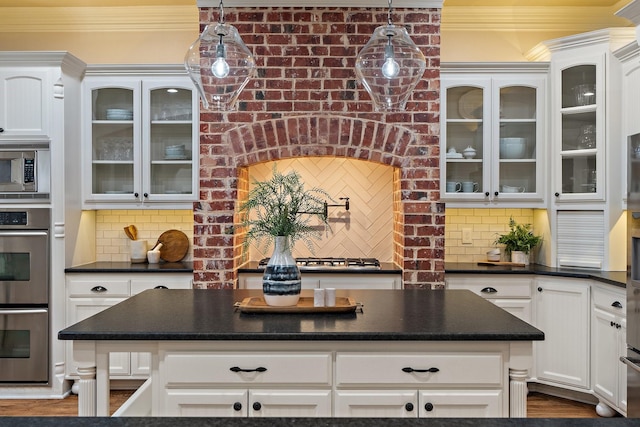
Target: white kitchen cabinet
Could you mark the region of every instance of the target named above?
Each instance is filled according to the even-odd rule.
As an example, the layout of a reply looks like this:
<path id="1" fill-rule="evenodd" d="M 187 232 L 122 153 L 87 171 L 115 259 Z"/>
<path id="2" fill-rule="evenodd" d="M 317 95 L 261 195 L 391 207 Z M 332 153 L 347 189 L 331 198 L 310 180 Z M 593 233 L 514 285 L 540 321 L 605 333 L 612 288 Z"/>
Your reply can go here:
<path id="1" fill-rule="evenodd" d="M 2 67 L 0 71 L 0 141 L 24 137 L 44 137 L 49 136 L 51 116 L 51 111 L 54 95 L 54 88 L 50 71 L 47 67 Z"/>
<path id="2" fill-rule="evenodd" d="M 546 84 L 548 64 L 490 64 L 443 64 L 441 76 L 441 141 L 441 176 L 445 177 L 441 186 L 441 198 L 449 202 L 464 202 L 461 206 L 468 206 L 469 201 L 489 206 L 504 202 L 514 205 L 519 202 L 531 206 L 544 205 L 544 167 L 546 122 L 545 118 Z M 475 150 L 474 158 L 467 158 L 463 152 L 468 146 Z M 519 150 L 506 150 L 504 145 L 518 142 Z"/>
<path id="3" fill-rule="evenodd" d="M 625 289 L 603 284 L 594 284 L 592 295 L 592 365 L 593 391 L 600 401 L 597 407 L 597 412 L 602 416 L 612 416 L 616 411 L 626 414 L 626 372 L 625 365 L 620 362 L 620 356 L 626 356 L 626 294 Z"/>
<path id="4" fill-rule="evenodd" d="M 332 359 L 330 353 L 251 353 L 197 352 L 193 353 L 170 351 L 161 356 L 163 365 L 168 369 L 160 378 L 164 391 L 162 401 L 163 415 L 172 416 L 289 417 L 330 417 L 332 413 L 332 394 L 330 386 L 332 381 Z"/>
<path id="5" fill-rule="evenodd" d="M 479 295 L 504 309 L 515 316 L 528 323 L 532 322 L 532 302 L 531 295 L 534 276 L 524 275 L 476 275 L 452 274 L 444 276 L 447 289 L 467 289 Z"/>
<path id="6" fill-rule="evenodd" d="M 125 300 L 129 297 L 145 290 L 157 288 L 188 289 L 192 288 L 192 275 L 180 273 L 144 273 L 144 277 L 129 279 L 130 275 L 121 273 L 113 274 L 74 274 L 67 274 L 66 287 L 67 304 L 66 311 L 66 325 L 72 325 L 116 304 Z M 109 371 L 111 379 L 145 379 L 151 374 L 151 358 L 149 353 L 143 353 L 115 352 L 110 355 L 110 367 Z M 66 342 L 66 354 L 65 371 L 67 379 L 77 380 L 77 365 L 73 362 L 71 342 Z"/>
<path id="7" fill-rule="evenodd" d="M 380 274 L 376 273 L 340 274 L 323 274 L 302 272 L 302 289 L 326 288 L 345 289 L 402 289 L 402 281 L 401 274 Z M 262 289 L 262 273 L 238 273 L 238 289 Z"/>
<path id="8" fill-rule="evenodd" d="M 154 207 L 163 206 L 172 208 L 191 207 L 191 202 L 197 199 L 198 177 L 199 106 L 197 94 L 189 78 L 184 73 L 159 70 L 154 74 L 145 74 L 131 70 L 105 68 L 90 70 L 84 82 L 83 109 L 87 116 L 84 120 L 84 130 L 85 150 L 83 154 L 85 170 L 84 202 L 86 207 L 113 209 L 114 205 L 126 208 Z"/>
<path id="9" fill-rule="evenodd" d="M 590 286 L 589 280 L 546 277 L 535 277 L 535 287 L 534 298 L 535 312 L 534 325 L 545 333 L 545 340 L 535 343 L 534 355 L 535 375 L 538 382 L 578 389 L 588 390 L 590 386 Z"/>

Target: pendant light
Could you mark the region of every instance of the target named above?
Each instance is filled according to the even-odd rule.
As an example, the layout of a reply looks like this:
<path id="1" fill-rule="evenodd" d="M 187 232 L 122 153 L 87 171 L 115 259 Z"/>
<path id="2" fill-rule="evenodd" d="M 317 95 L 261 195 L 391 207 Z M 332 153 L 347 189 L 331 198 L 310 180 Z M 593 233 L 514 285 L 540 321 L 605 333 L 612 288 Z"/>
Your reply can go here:
<path id="1" fill-rule="evenodd" d="M 185 66 L 192 80 L 195 84 L 200 94 L 205 109 L 224 111 L 233 110 L 239 95 L 255 72 L 256 66 L 254 57 L 242 40 L 236 28 L 225 23 L 223 0 L 219 5 L 219 18 L 217 23 L 207 25 L 200 36 L 189 48 L 185 58 Z"/>
<path id="2" fill-rule="evenodd" d="M 363 85 L 373 100 L 376 111 L 400 111 L 405 109 L 407 100 L 422 77 L 426 68 L 426 61 L 425 57 L 409 36 L 405 27 L 392 25 L 392 0 L 388 0 L 388 20 L 387 25 L 377 27 L 369 41 L 358 54 L 356 60 L 356 74 L 358 79 Z"/>

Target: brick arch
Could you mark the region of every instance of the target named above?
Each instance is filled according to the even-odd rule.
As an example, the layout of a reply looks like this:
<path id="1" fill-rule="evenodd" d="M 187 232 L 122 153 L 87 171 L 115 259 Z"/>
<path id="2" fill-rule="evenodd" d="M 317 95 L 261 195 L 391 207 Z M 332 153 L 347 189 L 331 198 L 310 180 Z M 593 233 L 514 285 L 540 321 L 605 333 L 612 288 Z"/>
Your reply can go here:
<path id="1" fill-rule="evenodd" d="M 222 137 L 227 146 L 231 148 L 236 167 L 243 167 L 262 162 L 294 157 L 323 156 L 344 157 L 377 162 L 400 168 L 407 159 L 410 149 L 419 144 L 413 131 L 400 125 L 383 123 L 378 121 L 331 115 L 333 116 L 297 116 L 268 120 L 244 125 L 228 131 Z"/>

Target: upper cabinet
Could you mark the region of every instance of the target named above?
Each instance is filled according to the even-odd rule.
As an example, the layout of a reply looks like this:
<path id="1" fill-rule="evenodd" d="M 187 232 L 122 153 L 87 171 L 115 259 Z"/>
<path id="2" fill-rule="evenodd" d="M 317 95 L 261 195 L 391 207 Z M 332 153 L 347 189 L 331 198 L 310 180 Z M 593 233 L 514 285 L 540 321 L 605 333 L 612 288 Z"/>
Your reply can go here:
<path id="1" fill-rule="evenodd" d="M 146 207 L 191 208 L 191 203 L 197 198 L 199 117 L 198 98 L 190 80 L 184 72 L 164 75 L 104 75 L 107 71 L 86 77 L 83 100 L 86 117 L 83 137 L 85 143 L 84 164 L 86 168 L 84 195 L 85 206 L 89 208 Z"/>
<path id="2" fill-rule="evenodd" d="M 548 64 L 503 64 L 443 64 L 441 76 L 441 151 L 442 199 L 455 207 L 456 202 L 463 202 L 460 206 L 469 206 L 469 202 L 479 205 L 494 206 L 498 204 L 536 206 L 544 203 L 544 165 L 542 161 L 545 151 L 545 125 L 546 79 Z"/>
<path id="3" fill-rule="evenodd" d="M 48 69 L 43 67 L 33 68 L 23 67 L 15 68 L 0 68 L 0 140 L 13 139 L 23 137 L 43 137 L 49 134 L 49 128 L 51 109 L 50 107 L 53 101 L 53 84 L 50 80 L 50 74 Z"/>

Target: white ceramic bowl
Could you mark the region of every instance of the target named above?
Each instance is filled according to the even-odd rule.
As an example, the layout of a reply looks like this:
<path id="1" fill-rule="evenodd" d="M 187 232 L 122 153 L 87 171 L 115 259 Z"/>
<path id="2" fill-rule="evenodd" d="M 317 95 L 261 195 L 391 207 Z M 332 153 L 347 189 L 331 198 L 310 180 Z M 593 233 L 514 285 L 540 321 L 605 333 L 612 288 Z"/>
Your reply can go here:
<path id="1" fill-rule="evenodd" d="M 525 138 L 510 137 L 512 138 L 500 138 L 500 144 L 499 148 L 500 154 L 500 158 L 505 159 L 520 159 L 525 156 L 526 142 Z"/>
<path id="2" fill-rule="evenodd" d="M 184 155 L 185 151 L 185 147 L 183 143 L 182 145 L 175 145 L 167 146 L 165 150 L 165 155 L 170 156 L 177 156 Z"/>

